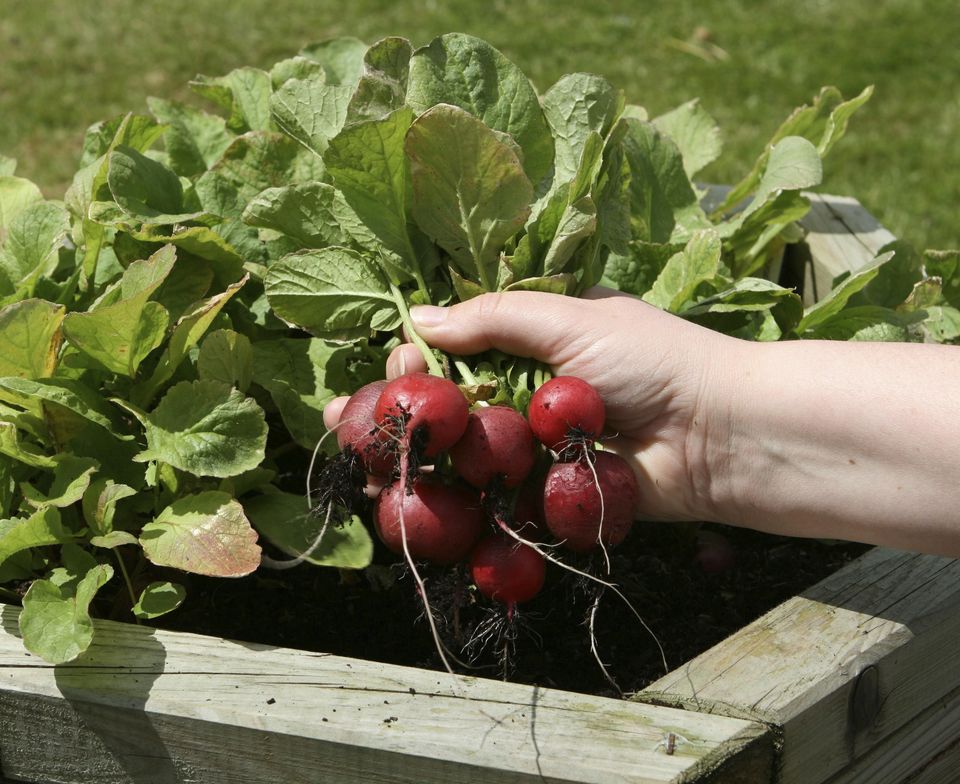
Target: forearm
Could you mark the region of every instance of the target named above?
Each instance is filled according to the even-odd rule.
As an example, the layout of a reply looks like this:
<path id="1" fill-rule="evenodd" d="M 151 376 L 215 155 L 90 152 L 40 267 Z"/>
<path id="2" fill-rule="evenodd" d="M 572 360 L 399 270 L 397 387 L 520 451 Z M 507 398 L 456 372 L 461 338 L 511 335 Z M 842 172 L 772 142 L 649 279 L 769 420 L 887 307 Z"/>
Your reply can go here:
<path id="1" fill-rule="evenodd" d="M 711 495 L 715 519 L 784 534 L 854 540 L 907 549 L 960 556 L 960 348 L 947 346 L 802 341 L 776 344 L 736 344 L 728 367 L 718 369 L 724 381 L 713 399 L 712 437 L 707 443 Z"/>

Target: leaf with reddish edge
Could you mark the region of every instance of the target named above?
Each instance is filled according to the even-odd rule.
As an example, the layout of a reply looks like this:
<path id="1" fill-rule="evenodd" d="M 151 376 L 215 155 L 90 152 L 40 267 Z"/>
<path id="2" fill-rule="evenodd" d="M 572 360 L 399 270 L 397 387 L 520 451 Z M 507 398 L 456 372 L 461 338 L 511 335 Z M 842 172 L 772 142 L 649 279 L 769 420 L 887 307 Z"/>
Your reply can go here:
<path id="1" fill-rule="evenodd" d="M 261 549 L 257 543 L 257 534 L 250 524 L 240 503 L 227 494 L 219 491 L 210 491 L 180 498 L 162 511 L 154 520 L 143 527 L 140 542 L 148 559 L 157 566 L 167 566 L 202 575 L 225 577 L 239 577 L 253 572 L 260 564 Z"/>

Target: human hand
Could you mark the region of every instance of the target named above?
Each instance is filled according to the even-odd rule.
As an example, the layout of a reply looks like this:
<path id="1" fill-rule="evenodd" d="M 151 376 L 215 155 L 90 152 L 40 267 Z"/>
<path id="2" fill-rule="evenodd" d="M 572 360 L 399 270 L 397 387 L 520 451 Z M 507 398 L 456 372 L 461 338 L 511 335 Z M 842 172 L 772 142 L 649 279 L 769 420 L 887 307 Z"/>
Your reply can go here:
<path id="1" fill-rule="evenodd" d="M 531 357 L 550 366 L 555 375 L 574 375 L 592 383 L 606 403 L 608 433 L 603 445 L 628 460 L 640 484 L 641 516 L 653 519 L 712 519 L 706 437 L 714 420 L 712 385 L 724 366 L 722 356 L 733 340 L 663 312 L 631 296 L 596 287 L 582 299 L 536 292 L 513 292 L 483 295 L 447 308 L 417 307 L 410 312 L 416 330 L 429 344 L 453 354 L 468 355 L 494 348 L 518 357 Z M 387 378 L 426 369 L 424 359 L 416 346 L 406 344 L 395 349 L 387 363 Z M 331 402 L 323 413 L 328 427 L 335 426 L 346 398 Z"/>

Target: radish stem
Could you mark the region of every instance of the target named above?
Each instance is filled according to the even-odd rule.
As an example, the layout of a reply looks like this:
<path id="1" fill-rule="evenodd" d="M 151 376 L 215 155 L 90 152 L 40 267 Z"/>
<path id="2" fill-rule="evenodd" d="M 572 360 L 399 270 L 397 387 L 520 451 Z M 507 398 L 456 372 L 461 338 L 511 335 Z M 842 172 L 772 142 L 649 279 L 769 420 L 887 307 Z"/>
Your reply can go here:
<path id="1" fill-rule="evenodd" d="M 404 327 L 410 340 L 421 352 L 431 374 L 440 377 L 445 377 L 442 367 L 431 349 L 416 331 L 410 317 L 409 310 L 401 292 L 395 284 L 391 283 L 390 288 Z"/>

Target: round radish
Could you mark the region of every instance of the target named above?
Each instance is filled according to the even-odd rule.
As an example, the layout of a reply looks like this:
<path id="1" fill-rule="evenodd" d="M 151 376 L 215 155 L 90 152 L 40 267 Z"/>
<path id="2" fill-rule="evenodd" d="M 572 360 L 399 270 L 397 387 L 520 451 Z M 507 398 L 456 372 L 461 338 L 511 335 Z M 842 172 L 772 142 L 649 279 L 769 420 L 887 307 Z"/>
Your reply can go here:
<path id="1" fill-rule="evenodd" d="M 532 548 L 504 535 L 494 535 L 481 540 L 473 550 L 470 563 L 472 578 L 479 591 L 486 596 L 509 606 L 527 601 L 539 593 L 544 583 L 545 575 L 545 559 Z"/>
<path id="2" fill-rule="evenodd" d="M 546 524 L 554 536 L 563 541 L 568 548 L 575 551 L 588 551 L 602 544 L 606 546 L 614 546 L 620 543 L 628 534 L 635 516 L 639 498 L 638 486 L 632 470 L 623 458 L 611 452 L 596 451 L 592 466 L 586 461 L 554 464 L 548 471 L 544 489 L 544 516 Z"/>
<path id="3" fill-rule="evenodd" d="M 467 400 L 457 385 L 446 379 L 424 373 L 410 373 L 389 381 L 382 391 L 375 408 L 374 419 L 381 428 L 381 438 L 404 438 L 408 447 L 427 457 L 433 457 L 457 442 L 466 429 L 469 405 Z"/>
<path id="4" fill-rule="evenodd" d="M 377 437 L 377 429 L 374 418 L 374 412 L 377 401 L 388 382 L 383 379 L 365 385 L 351 395 L 342 412 L 336 432 L 338 444 L 342 449 L 350 449 L 358 455 L 366 473 L 380 477 L 388 477 L 393 473 L 397 461 L 396 452 L 387 448 L 383 441 Z"/>
<path id="5" fill-rule="evenodd" d="M 718 575 L 730 571 L 736 564 L 736 551 L 725 535 L 715 531 L 702 529 L 697 532 L 695 561 L 704 573 L 711 575 Z"/>
<path id="6" fill-rule="evenodd" d="M 500 477 L 505 487 L 516 487 L 527 477 L 536 460 L 536 448 L 533 434 L 525 418 L 514 409 L 504 406 L 489 406 L 479 408 L 469 414 L 466 429 L 462 436 L 450 449 L 450 457 L 455 471 L 470 484 L 479 489 L 486 489 L 496 477 Z"/>
<path id="7" fill-rule="evenodd" d="M 558 376 L 545 383 L 534 392 L 529 404 L 528 415 L 530 426 L 538 439 L 552 451 L 561 452 L 574 443 L 592 442 L 598 438 L 602 432 L 605 420 L 605 406 L 598 393 L 589 383 L 573 376 Z"/>
<path id="8" fill-rule="evenodd" d="M 403 554 L 403 530 L 406 535 L 407 548 L 412 558 L 438 564 L 451 564 L 464 559 L 486 526 L 478 493 L 464 485 L 446 485 L 430 475 L 423 475 L 411 483 L 399 481 L 385 487 L 378 496 L 374 511 L 374 519 L 377 532 L 384 544 L 395 553 Z"/>

